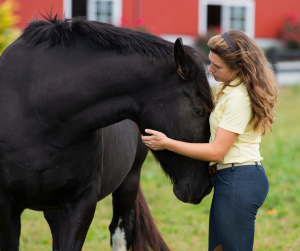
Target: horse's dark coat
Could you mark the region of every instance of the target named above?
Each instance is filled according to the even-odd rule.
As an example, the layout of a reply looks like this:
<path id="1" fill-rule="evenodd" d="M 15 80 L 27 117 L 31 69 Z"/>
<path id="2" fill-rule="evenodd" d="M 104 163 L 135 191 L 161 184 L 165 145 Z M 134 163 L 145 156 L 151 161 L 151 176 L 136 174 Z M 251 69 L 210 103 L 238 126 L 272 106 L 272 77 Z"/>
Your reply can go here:
<path id="1" fill-rule="evenodd" d="M 60 209 L 61 221 L 61 231 L 60 246 L 61 250 L 80 250 L 95 210 L 96 204 L 102 193 L 111 193 L 115 188 L 102 186 L 103 181 L 101 176 L 103 144 L 99 129 L 126 119 L 130 119 L 136 122 L 141 132 L 146 128 L 162 131 L 169 137 L 186 142 L 207 142 L 209 135 L 208 117 L 213 105 L 210 90 L 200 56 L 196 51 L 177 40 L 174 46 L 174 60 L 171 59 L 171 44 L 154 36 L 78 18 L 62 21 L 48 17 L 48 21 L 32 21 L 24 31 L 22 36 L 5 50 L 0 59 L 0 231 L 0 250 L 17 250 L 20 231 L 20 215 L 25 208 L 40 210 Z M 157 151 L 155 155 L 174 184 L 174 193 L 183 202 L 198 203 L 212 189 L 207 169 L 208 163 L 187 158 L 168 151 Z M 206 112 L 201 116 L 194 112 L 195 108 L 206 108 Z M 131 152 L 126 152 L 124 156 L 117 156 L 127 158 L 132 157 Z"/>
<path id="2" fill-rule="evenodd" d="M 145 201 L 141 190 L 139 186 L 141 168 L 148 151 L 148 148 L 142 143 L 138 129 L 134 122 L 126 120 L 100 130 L 102 149 L 99 153 L 101 157 L 101 167 L 98 171 L 98 175 L 101 180 L 100 194 L 97 200 L 101 200 L 113 191 L 113 218 L 109 228 L 112 236 L 118 226 L 119 220 L 122 219 L 120 226 L 124 230 L 128 251 L 131 245 L 134 250 L 148 250 L 148 246 L 153 250 L 162 250 L 167 251 L 169 250 L 160 235 Z M 60 211 L 45 211 L 44 215 L 50 227 L 53 239 L 53 251 L 59 251 L 60 229 Z"/>

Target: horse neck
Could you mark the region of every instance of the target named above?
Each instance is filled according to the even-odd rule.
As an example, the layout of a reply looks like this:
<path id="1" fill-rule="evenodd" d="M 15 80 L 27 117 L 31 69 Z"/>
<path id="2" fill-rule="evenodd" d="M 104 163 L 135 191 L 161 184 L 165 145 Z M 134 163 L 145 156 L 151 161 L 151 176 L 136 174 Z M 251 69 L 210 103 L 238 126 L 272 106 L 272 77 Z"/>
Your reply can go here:
<path id="1" fill-rule="evenodd" d="M 112 53 L 103 53 L 97 58 L 92 55 L 90 60 L 85 59 L 86 64 L 84 69 L 80 69 L 80 77 L 76 76 L 72 85 L 71 93 L 74 93 L 74 99 L 69 109 L 76 108 L 68 114 L 72 114 L 65 125 L 73 130 L 73 135 L 81 135 L 110 125 L 126 119 L 130 119 L 137 122 L 138 112 L 150 103 L 152 98 L 148 95 L 154 96 L 155 90 L 161 89 L 162 81 L 166 74 L 169 70 L 170 66 L 166 61 L 160 61 L 152 64 L 146 57 L 138 55 L 123 56 Z M 76 70 L 70 71 L 73 75 Z M 66 108 L 66 114 L 68 113 Z"/>

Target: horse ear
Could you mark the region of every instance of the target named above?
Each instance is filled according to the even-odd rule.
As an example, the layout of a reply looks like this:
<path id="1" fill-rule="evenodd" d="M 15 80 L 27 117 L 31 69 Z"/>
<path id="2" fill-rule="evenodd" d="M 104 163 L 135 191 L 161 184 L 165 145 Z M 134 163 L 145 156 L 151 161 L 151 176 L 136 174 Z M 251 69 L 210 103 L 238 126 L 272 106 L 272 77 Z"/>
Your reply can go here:
<path id="1" fill-rule="evenodd" d="M 196 69 L 196 65 L 193 59 L 189 53 L 185 50 L 183 46 L 182 39 L 180 38 L 178 38 L 175 43 L 174 48 L 174 59 L 177 67 L 177 71 L 180 76 L 185 80 L 191 80 L 195 75 Z"/>

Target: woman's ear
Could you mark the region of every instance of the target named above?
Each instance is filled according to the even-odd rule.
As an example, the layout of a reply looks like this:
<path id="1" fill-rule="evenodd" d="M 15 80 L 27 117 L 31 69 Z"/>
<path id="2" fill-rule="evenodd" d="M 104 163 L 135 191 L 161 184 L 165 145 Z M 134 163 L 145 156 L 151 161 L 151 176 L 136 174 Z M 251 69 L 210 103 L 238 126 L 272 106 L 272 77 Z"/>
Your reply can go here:
<path id="1" fill-rule="evenodd" d="M 242 68 L 244 67 L 242 63 L 241 62 L 237 64 Z"/>

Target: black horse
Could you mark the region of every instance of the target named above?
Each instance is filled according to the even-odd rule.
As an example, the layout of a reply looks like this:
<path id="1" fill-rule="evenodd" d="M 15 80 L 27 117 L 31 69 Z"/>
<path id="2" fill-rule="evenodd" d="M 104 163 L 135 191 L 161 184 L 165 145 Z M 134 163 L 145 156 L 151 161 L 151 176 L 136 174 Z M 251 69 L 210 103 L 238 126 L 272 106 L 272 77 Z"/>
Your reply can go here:
<path id="1" fill-rule="evenodd" d="M 102 140 L 99 129 L 126 119 L 134 120 L 142 133 L 146 127 L 161 131 L 169 137 L 186 142 L 208 142 L 209 134 L 208 116 L 213 106 L 211 90 L 206 77 L 200 54 L 195 50 L 187 46 L 183 46 L 180 40 L 176 41 L 175 45 L 152 35 L 121 28 L 98 22 L 93 22 L 80 17 L 69 20 L 48 16 L 47 21 L 35 20 L 31 22 L 20 37 L 4 51 L 0 59 L 0 250 L 18 250 L 20 231 L 20 215 L 25 208 L 43 211 L 59 210 L 60 223 L 59 250 L 81 250 L 88 229 L 93 217 L 97 202 L 101 197 L 103 186 L 107 188 L 106 193 L 112 193 L 118 186 L 103 179 L 102 156 Z M 174 184 L 173 189 L 176 196 L 184 202 L 199 203 L 212 189 L 207 169 L 208 163 L 187 158 L 168 151 L 153 152 L 166 173 Z M 119 174 L 123 171 L 111 166 L 107 167 L 107 176 L 122 180 L 127 176 Z M 113 219 L 111 230 L 113 235 L 117 228 L 124 230 L 124 219 Z M 114 205 L 121 205 L 125 198 L 115 197 Z M 109 156 L 113 158 L 123 158 L 111 152 Z M 126 235 L 127 246 L 131 244 Z M 122 193 L 122 185 L 118 190 Z"/>
<path id="2" fill-rule="evenodd" d="M 98 202 L 111 193 L 113 198 L 113 218 L 109 227 L 111 234 L 111 242 L 112 250 L 126 250 L 132 247 L 132 250 L 147 250 L 147 246 L 154 250 L 169 250 L 162 238 L 153 220 L 139 185 L 141 168 L 149 149 L 142 142 L 138 128 L 135 123 L 128 119 L 97 131 L 101 142 L 98 153 L 101 160 L 100 168 L 98 168 L 98 175 L 101 180 L 99 190 Z M 59 251 L 59 247 L 60 223 L 61 225 L 60 215 L 60 211 L 45 211 L 44 215 L 51 229 L 53 244 L 53 251 Z"/>

